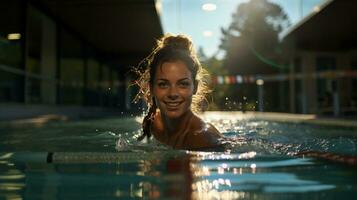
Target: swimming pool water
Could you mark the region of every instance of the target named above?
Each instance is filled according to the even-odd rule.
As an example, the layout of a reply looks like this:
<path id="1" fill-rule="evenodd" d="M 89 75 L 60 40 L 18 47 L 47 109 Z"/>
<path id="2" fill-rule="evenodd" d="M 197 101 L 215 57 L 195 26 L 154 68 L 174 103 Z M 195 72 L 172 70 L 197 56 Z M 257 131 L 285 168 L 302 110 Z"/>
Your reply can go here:
<path id="1" fill-rule="evenodd" d="M 35 127 L 1 124 L 0 145 L 0 199 L 135 199 L 139 198 L 170 199 L 332 199 L 357 199 L 357 167 L 313 158 L 305 158 L 293 156 L 298 152 L 311 150 L 351 155 L 357 155 L 357 138 L 355 129 L 290 123 L 282 123 L 244 118 L 244 115 L 227 117 L 222 113 L 221 117 L 206 116 L 206 120 L 216 125 L 231 141 L 226 150 L 215 152 L 196 152 L 170 149 L 153 141 L 146 143 L 136 142 L 136 138 L 140 133 L 140 123 L 133 117 L 121 117 L 109 119 L 68 122 L 58 122 Z"/>

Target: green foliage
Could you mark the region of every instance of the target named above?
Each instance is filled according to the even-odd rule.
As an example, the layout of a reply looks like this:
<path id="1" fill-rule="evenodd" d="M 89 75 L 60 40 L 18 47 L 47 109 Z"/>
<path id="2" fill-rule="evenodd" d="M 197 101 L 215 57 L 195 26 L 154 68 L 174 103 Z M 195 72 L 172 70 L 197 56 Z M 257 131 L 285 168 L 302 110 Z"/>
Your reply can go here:
<path id="1" fill-rule="evenodd" d="M 213 76 L 228 75 L 248 75 L 277 73 L 285 68 L 282 52 L 279 48 L 279 40 L 278 35 L 290 25 L 287 15 L 280 6 L 267 0 L 251 0 L 239 5 L 232 17 L 232 22 L 228 28 L 222 28 L 223 37 L 219 48 L 225 52 L 225 56 L 222 60 L 218 59 L 214 56 L 209 58 L 205 55 L 202 49 L 199 49 L 198 54 L 203 65 Z M 210 110 L 240 110 L 245 111 L 257 109 L 257 87 L 255 83 L 246 84 L 220 85 L 214 85 L 213 91 L 210 100 Z M 266 89 L 267 93 L 275 91 Z"/>
<path id="2" fill-rule="evenodd" d="M 287 28 L 290 24 L 287 16 L 280 6 L 267 0 L 250 0 L 249 2 L 240 4 L 237 8 L 236 12 L 232 15 L 232 21 L 229 27 L 221 29 L 223 36 L 220 47 L 226 54 L 224 65 L 233 73 L 253 74 L 262 73 L 270 73 L 274 72 L 274 68 L 284 66 L 276 63 L 282 62 L 282 60 L 279 48 L 279 40 L 278 36 L 280 32 Z"/>
<path id="3" fill-rule="evenodd" d="M 207 57 L 204 52 L 201 46 L 198 50 L 197 54 L 200 61 L 202 65 L 208 72 L 212 78 L 213 78 L 220 75 L 224 75 L 228 73 L 226 69 L 224 68 L 223 67 L 223 61 L 217 58 L 215 55 L 211 57 Z M 207 99 L 208 99 L 209 103 L 208 110 L 224 110 L 224 108 L 226 100 L 225 100 L 230 88 L 228 85 L 215 85 L 211 84 L 212 93 L 210 95 Z"/>

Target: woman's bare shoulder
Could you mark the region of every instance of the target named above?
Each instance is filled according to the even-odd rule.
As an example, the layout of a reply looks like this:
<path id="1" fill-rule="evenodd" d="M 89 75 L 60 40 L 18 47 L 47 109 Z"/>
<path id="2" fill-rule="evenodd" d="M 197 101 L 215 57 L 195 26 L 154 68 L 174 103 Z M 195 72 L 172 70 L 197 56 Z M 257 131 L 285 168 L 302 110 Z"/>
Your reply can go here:
<path id="1" fill-rule="evenodd" d="M 195 116 L 191 121 L 190 132 L 189 136 L 186 140 L 187 146 L 189 146 L 193 148 L 201 148 L 214 147 L 219 145 L 220 140 L 223 136 L 212 124 L 204 122 L 202 119 L 197 116 Z"/>
<path id="2" fill-rule="evenodd" d="M 209 123 L 206 122 L 199 117 L 197 116 L 196 115 L 192 121 L 193 121 L 194 130 L 195 128 L 196 132 L 198 132 L 206 134 L 210 134 L 218 136 L 222 136 L 222 135 L 219 131 L 213 124 Z"/>

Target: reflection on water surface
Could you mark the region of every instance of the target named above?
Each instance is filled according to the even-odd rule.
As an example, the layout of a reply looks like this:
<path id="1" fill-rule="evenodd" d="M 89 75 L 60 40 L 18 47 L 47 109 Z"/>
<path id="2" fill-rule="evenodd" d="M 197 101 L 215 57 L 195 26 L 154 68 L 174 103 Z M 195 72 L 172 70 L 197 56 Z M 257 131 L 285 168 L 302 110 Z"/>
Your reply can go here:
<path id="1" fill-rule="evenodd" d="M 304 150 L 315 150 L 356 155 L 356 143 L 355 130 L 330 127 L 322 127 L 290 123 L 282 123 L 250 119 L 239 116 L 210 117 L 205 119 L 214 124 L 232 141 L 224 151 L 216 152 L 176 151 L 152 141 L 148 143 L 137 143 L 136 138 L 140 133 L 140 124 L 133 118 L 123 118 L 62 123 L 52 123 L 45 126 L 32 128 L 6 127 L 0 136 L 0 187 L 0 198 L 9 199 L 121 199 L 143 198 L 188 199 L 302 199 L 321 198 L 325 199 L 348 198 L 356 198 L 357 187 L 355 182 L 357 175 L 354 167 L 311 158 L 303 158 L 292 156 L 297 152 Z M 49 152 L 53 152 L 49 160 Z"/>

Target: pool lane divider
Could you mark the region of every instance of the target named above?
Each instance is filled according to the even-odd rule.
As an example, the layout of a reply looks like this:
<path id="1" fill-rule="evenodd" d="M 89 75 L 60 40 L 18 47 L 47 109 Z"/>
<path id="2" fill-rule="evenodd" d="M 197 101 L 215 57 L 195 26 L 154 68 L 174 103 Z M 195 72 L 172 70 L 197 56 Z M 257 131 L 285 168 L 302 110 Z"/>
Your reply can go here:
<path id="1" fill-rule="evenodd" d="M 259 166 L 264 167 L 295 166 L 293 165 L 306 165 L 313 164 L 312 159 L 305 159 L 288 156 L 270 156 L 269 155 L 248 157 L 249 153 L 225 154 L 222 152 L 202 152 L 180 151 L 173 151 L 163 152 L 157 151 L 159 152 L 24 152 L 4 153 L 0 153 L 0 161 L 3 160 L 11 162 L 26 163 L 37 163 L 60 164 L 89 164 L 112 163 L 131 163 L 140 162 L 144 160 L 149 161 L 159 160 L 158 161 L 181 159 L 188 159 L 194 162 L 208 163 L 211 165 L 213 161 L 229 162 L 234 165 L 243 167 L 249 164 L 260 163 Z"/>
<path id="2" fill-rule="evenodd" d="M 313 159 L 349 165 L 357 166 L 357 156 L 343 155 L 331 153 L 310 151 L 298 153 L 294 156 L 261 156 L 244 159 L 239 158 L 241 154 L 231 154 L 229 159 L 220 158 L 211 159 L 208 157 L 201 157 L 194 152 L 176 151 L 171 152 L 16 152 L 0 153 L 0 161 L 3 160 L 13 162 L 41 163 L 56 164 L 85 164 L 116 163 L 132 163 L 139 162 L 143 160 L 166 160 L 188 158 L 194 161 L 210 162 L 210 160 L 218 160 L 232 162 L 236 165 L 243 166 L 251 162 L 256 164 L 261 163 L 260 167 L 272 167 L 302 165 L 314 164 Z M 267 165 L 266 163 L 271 163 Z"/>
<path id="3" fill-rule="evenodd" d="M 0 160 L 7 160 L 12 162 L 45 163 L 55 163 L 53 164 L 62 163 L 73 163 L 71 164 L 81 163 L 85 164 L 86 163 L 126 163 L 137 162 L 143 160 L 160 160 L 168 158 L 174 158 L 184 156 L 188 154 L 172 151 L 174 152 L 150 152 L 146 153 L 142 152 L 9 152 L 5 153 L 5 152 L 0 153 Z"/>

